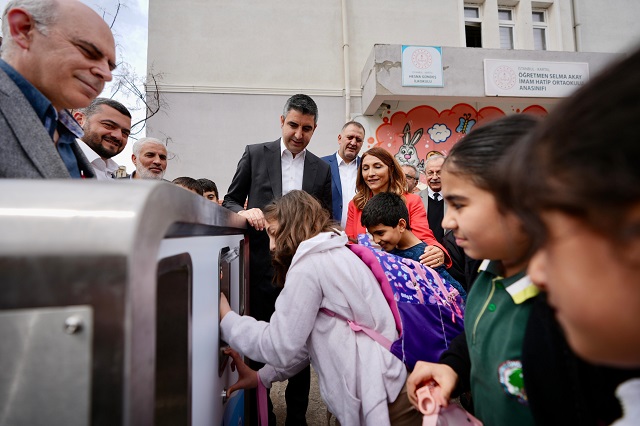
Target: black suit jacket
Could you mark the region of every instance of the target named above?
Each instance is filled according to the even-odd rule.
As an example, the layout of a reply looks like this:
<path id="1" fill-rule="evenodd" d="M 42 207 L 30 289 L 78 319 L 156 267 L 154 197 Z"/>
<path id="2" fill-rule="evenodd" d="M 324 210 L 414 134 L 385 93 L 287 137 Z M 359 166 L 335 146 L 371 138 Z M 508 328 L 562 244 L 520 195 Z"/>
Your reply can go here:
<path id="1" fill-rule="evenodd" d="M 236 172 L 223 202 L 223 206 L 235 212 L 243 211 L 245 201 L 248 197 L 247 209 L 256 208 L 264 208 L 268 203 L 282 196 L 282 180 L 280 139 L 275 141 L 247 146 L 238 164 Z M 250 303 L 251 315 L 260 320 L 269 320 L 278 291 L 272 284 L 273 271 L 269 249 L 269 241 L 266 231 L 257 231 L 250 226 L 249 230 L 250 258 L 250 280 L 251 286 Z M 331 174 L 329 165 L 307 150 L 305 155 L 302 190 L 316 197 L 327 210 L 331 212 L 332 201 L 331 188 Z"/>

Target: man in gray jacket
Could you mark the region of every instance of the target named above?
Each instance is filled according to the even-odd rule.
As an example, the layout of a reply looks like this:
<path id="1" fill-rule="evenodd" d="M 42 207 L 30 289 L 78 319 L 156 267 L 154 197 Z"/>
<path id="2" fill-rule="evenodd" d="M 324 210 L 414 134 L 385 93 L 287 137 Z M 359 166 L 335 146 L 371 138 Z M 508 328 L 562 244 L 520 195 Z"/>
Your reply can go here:
<path id="1" fill-rule="evenodd" d="M 76 0 L 12 0 L 7 5 L 2 17 L 3 42 L 0 63 L 0 137 L 2 141 L 2 155 L 0 159 L 0 178 L 71 178 L 93 177 L 94 172 L 75 140 L 84 133 L 67 109 L 86 107 L 101 92 L 106 82 L 112 79 L 112 71 L 115 67 L 115 46 L 113 36 L 107 24 L 91 8 Z"/>

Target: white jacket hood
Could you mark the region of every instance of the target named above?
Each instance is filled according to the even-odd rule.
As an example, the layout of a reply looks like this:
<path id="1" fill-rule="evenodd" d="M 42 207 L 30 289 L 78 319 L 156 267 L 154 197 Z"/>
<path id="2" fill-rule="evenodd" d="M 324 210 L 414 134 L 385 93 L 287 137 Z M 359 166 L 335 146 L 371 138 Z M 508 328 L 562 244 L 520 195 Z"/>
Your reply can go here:
<path id="1" fill-rule="evenodd" d="M 338 247 L 345 246 L 348 242 L 348 238 L 344 231 L 341 231 L 335 228 L 335 232 L 323 232 L 309 239 L 302 242 L 299 246 L 291 262 L 290 268 L 298 262 L 305 256 L 312 253 L 315 253 L 333 249 Z"/>

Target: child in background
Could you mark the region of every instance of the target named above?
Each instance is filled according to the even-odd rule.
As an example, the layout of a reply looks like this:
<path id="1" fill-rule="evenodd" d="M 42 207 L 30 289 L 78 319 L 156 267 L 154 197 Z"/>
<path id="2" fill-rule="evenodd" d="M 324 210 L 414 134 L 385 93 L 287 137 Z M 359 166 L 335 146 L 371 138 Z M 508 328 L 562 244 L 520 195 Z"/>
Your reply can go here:
<path id="1" fill-rule="evenodd" d="M 212 180 L 205 178 L 200 178 L 196 180 L 202 185 L 203 191 L 203 196 L 212 202 L 219 203 L 219 196 L 217 186 Z"/>
<path id="2" fill-rule="evenodd" d="M 594 363 L 627 368 L 640 368 L 640 190 L 640 137 L 635 125 L 640 115 L 640 50 L 628 58 L 597 76 L 555 109 L 536 133 L 505 159 L 504 163 L 518 209 L 529 233 L 540 237 L 529 266 L 530 277 L 546 291 L 554 313 L 566 333 L 568 342 L 577 354 Z M 616 392 L 624 407 L 624 417 L 616 422 L 615 426 L 640 425 L 640 379 L 637 373 L 618 387 Z"/>
<path id="3" fill-rule="evenodd" d="M 385 251 L 400 257 L 411 259 L 420 262 L 420 256 L 425 252 L 427 244 L 416 237 L 411 230 L 407 206 L 400 196 L 391 192 L 381 192 L 371 198 L 362 211 L 361 222 L 376 243 Z M 441 265 L 433 269 L 447 282 L 457 289 L 463 299 L 466 300 L 466 293 L 462 286 L 449 274 L 445 267 Z"/>
<path id="4" fill-rule="evenodd" d="M 198 195 L 203 196 L 204 191 L 201 185 L 197 180 L 190 177 L 180 177 L 173 179 L 172 183 L 177 185 Z"/>

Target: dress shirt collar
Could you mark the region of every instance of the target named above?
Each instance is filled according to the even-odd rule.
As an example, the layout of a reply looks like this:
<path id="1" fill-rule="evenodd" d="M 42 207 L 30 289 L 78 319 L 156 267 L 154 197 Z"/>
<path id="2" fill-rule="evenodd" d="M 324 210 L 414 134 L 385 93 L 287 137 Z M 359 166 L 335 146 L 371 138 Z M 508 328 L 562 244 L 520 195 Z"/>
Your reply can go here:
<path id="1" fill-rule="evenodd" d="M 353 158 L 355 159 L 348 163 L 338 154 L 340 153 L 336 152 L 335 156 L 336 156 L 338 167 L 339 167 L 344 164 L 344 165 L 350 167 L 348 166 L 356 165 L 357 168 L 357 158 Z"/>
<path id="2" fill-rule="evenodd" d="M 289 153 L 287 154 L 292 156 L 290 157 L 296 159 L 299 155 L 304 160 L 306 156 L 306 148 L 294 157 L 290 150 L 286 147 L 282 139 L 283 138 L 280 138 L 280 142 L 281 158 L 286 154 L 284 153 Z"/>
<path id="3" fill-rule="evenodd" d="M 119 165 L 115 161 L 110 158 L 104 159 L 100 156 L 81 139 L 77 139 L 76 141 L 86 157 L 93 167 L 97 178 L 102 180 L 114 178 Z"/>
<path id="4" fill-rule="evenodd" d="M 90 163 L 92 163 L 96 160 L 101 158 L 96 152 L 85 143 L 82 139 L 78 138 L 76 140 L 81 149 L 82 149 L 83 153 Z"/>
<path id="5" fill-rule="evenodd" d="M 428 191 L 428 195 L 430 198 L 435 199 L 434 197 L 435 191 L 433 191 L 428 185 L 427 187 Z M 440 199 L 442 199 L 443 198 L 441 193 L 439 192 L 438 192 L 440 195 Z"/>

